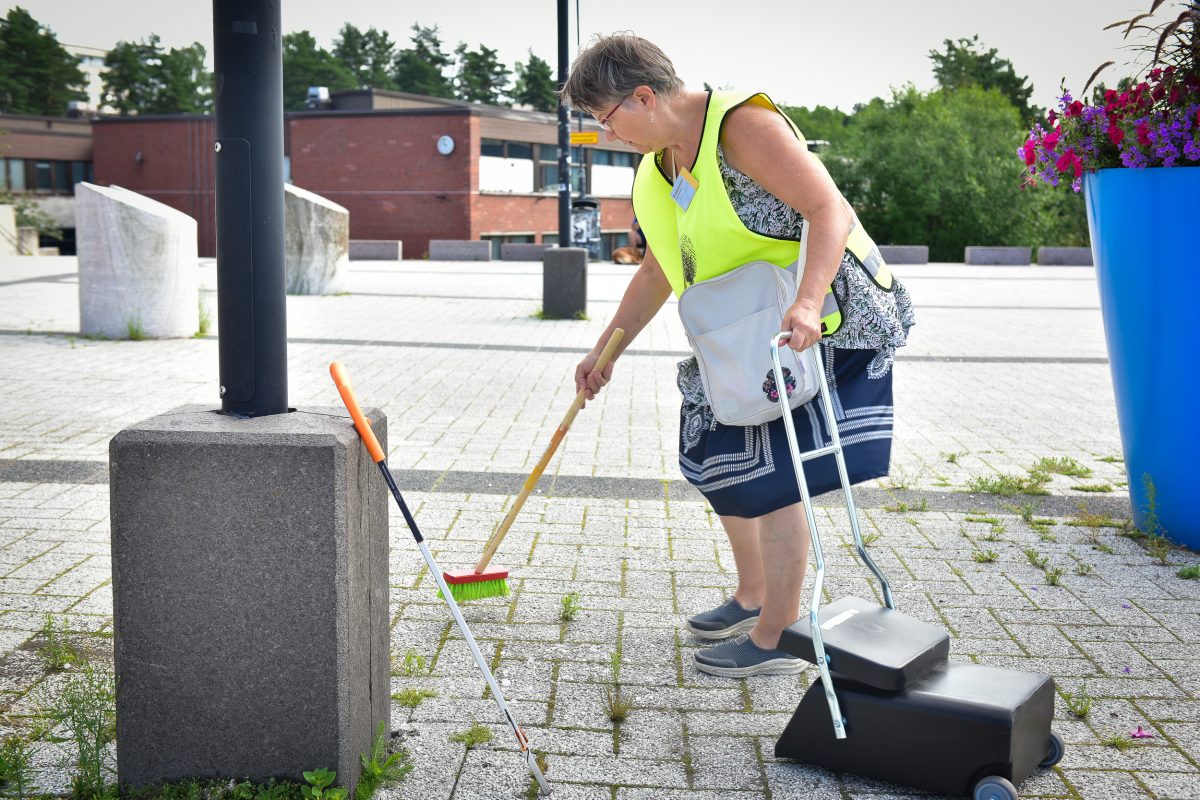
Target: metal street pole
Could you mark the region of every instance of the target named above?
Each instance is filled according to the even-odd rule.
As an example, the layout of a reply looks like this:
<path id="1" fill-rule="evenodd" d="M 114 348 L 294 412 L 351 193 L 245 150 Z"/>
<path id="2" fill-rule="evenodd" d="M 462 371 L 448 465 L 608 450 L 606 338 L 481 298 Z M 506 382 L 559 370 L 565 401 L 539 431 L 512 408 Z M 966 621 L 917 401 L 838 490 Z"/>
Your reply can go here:
<path id="1" fill-rule="evenodd" d="M 558 108 L 558 163 L 559 185 L 559 247 L 568 247 L 572 244 L 570 240 L 571 160 L 569 142 L 570 121 L 567 108 L 560 100 Z M 568 0 L 557 0 L 558 42 L 558 87 L 560 91 L 565 85 L 568 73 Z"/>
<path id="2" fill-rule="evenodd" d="M 214 41 L 216 205 L 220 396 L 223 411 L 244 416 L 261 416 L 287 412 L 286 303 L 284 272 L 283 103 L 282 90 L 281 17 L 280 0 L 213 0 Z"/>

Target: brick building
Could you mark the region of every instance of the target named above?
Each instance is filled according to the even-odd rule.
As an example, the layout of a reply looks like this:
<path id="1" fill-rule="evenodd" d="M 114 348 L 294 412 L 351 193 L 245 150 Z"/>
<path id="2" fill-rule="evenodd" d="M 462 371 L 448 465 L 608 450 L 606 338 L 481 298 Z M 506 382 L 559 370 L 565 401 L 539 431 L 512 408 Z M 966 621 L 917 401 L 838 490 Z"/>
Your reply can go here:
<path id="1" fill-rule="evenodd" d="M 418 258 L 427 252 L 429 239 L 490 239 L 498 250 L 500 242 L 553 242 L 557 240 L 557 118 L 553 115 L 394 92 L 366 91 L 334 95 L 333 108 L 285 114 L 285 147 L 288 180 L 349 209 L 351 239 L 402 239 L 406 257 Z M 95 182 L 123 186 L 175 207 L 198 220 L 201 255 L 215 254 L 213 118 L 175 115 L 170 117 L 110 117 L 93 120 Z M 574 148 L 573 189 L 599 200 L 604 254 L 624 242 L 633 216 L 630 195 L 638 153 L 619 143 Z M 600 130 L 590 120 L 585 130 Z"/>

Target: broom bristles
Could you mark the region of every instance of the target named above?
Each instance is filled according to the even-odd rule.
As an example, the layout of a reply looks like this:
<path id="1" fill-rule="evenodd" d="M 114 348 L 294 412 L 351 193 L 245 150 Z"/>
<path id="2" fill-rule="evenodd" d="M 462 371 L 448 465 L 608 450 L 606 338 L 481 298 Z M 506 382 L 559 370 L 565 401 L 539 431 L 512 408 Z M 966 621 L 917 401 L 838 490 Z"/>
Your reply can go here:
<path id="1" fill-rule="evenodd" d="M 451 594 L 458 603 L 509 595 L 510 591 L 507 579 L 502 578 L 475 582 L 451 584 L 447 584 Z M 438 597 L 445 597 L 439 588 Z"/>

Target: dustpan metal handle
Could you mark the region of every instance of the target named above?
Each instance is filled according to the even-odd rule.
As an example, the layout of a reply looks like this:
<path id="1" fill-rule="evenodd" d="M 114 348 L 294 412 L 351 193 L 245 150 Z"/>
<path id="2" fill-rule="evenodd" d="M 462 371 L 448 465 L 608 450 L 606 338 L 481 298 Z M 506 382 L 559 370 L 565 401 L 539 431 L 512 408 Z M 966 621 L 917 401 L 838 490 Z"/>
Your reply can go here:
<path id="1" fill-rule="evenodd" d="M 809 611 L 810 628 L 817 665 L 830 712 L 835 738 L 846 739 L 845 722 L 840 709 L 840 704 L 834 691 L 819 621 L 819 610 L 823 587 L 825 565 L 823 551 L 807 484 L 803 471 L 803 461 L 801 457 L 787 396 L 786 385 L 779 356 L 779 345 L 790 337 L 790 332 L 780 332 L 771 339 L 771 350 L 774 376 L 776 384 L 796 479 L 808 525 L 815 560 L 815 577 Z M 802 359 L 806 358 L 817 372 L 823 397 L 826 391 L 824 375 L 819 361 L 812 356 L 812 347 L 800 354 Z"/>

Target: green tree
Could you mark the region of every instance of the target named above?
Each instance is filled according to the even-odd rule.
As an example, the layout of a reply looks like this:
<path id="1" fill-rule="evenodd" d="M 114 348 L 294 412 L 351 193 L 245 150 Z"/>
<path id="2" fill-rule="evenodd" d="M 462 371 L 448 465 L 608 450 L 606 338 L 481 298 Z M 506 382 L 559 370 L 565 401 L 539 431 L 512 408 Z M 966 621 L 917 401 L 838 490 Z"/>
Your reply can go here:
<path id="1" fill-rule="evenodd" d="M 814 108 L 787 106 L 781 106 L 781 110 L 793 121 L 808 140 L 823 140 L 833 143 L 842 138 L 850 121 L 850 115 L 838 109 L 819 105 Z"/>
<path id="2" fill-rule="evenodd" d="M 495 105 L 507 105 L 505 97 L 508 88 L 511 71 L 499 61 L 496 50 L 481 44 L 477 50 L 468 50 L 465 43 L 460 43 L 455 51 L 458 63 L 458 70 L 455 80 L 456 93 L 459 99 Z"/>
<path id="3" fill-rule="evenodd" d="M 925 94 L 910 86 L 894 90 L 890 102 L 877 98 L 856 113 L 845 137 L 822 154 L 822 160 L 872 236 L 880 244 L 929 244 L 931 261 L 960 261 L 968 245 L 1070 245 L 1086 243 L 1086 222 L 1077 197 L 1062 199 L 1067 193 L 1021 191 L 1023 165 L 1014 155 L 1025 130 L 1017 108 L 999 90 L 970 86 L 954 91 L 938 90 Z"/>
<path id="4" fill-rule="evenodd" d="M 423 27 L 415 23 L 412 27 L 413 34 L 411 38 L 412 47 L 397 52 L 394 66 L 394 81 L 396 88 L 402 91 L 438 97 L 450 98 L 455 96 L 453 85 L 445 74 L 453 60 L 443 49 L 437 26 Z"/>
<path id="5" fill-rule="evenodd" d="M 333 55 L 339 59 L 355 77 L 359 88 L 394 89 L 395 85 L 392 75 L 395 46 L 388 33 L 372 27 L 364 32 L 350 23 L 345 23 L 334 41 Z"/>
<path id="6" fill-rule="evenodd" d="M 556 83 L 549 63 L 538 57 L 530 49 L 528 62 L 515 64 L 516 79 L 512 95 L 513 103 L 528 105 L 539 111 L 552 112 L 556 111 L 558 104 L 556 92 Z"/>
<path id="7" fill-rule="evenodd" d="M 1030 105 L 1029 100 L 1033 92 L 1027 77 L 1017 75 L 1010 61 L 998 57 L 996 48 L 985 49 L 977 34 L 970 39 L 944 40 L 944 51 L 931 50 L 928 55 L 934 64 L 933 72 L 939 86 L 946 89 L 957 89 L 973 85 L 988 89 L 996 89 L 1006 96 L 1019 111 L 1024 122 L 1030 123 L 1044 115 L 1044 110 Z"/>
<path id="8" fill-rule="evenodd" d="M 283 35 L 283 89 L 285 110 L 303 110 L 308 88 L 312 86 L 326 86 L 332 92 L 352 90 L 358 86 L 355 77 L 338 58 L 318 45 L 308 30 Z"/>
<path id="9" fill-rule="evenodd" d="M 103 89 L 106 103 L 123 115 L 146 114 L 209 113 L 212 108 L 212 75 L 204 66 L 206 50 L 199 42 L 186 47 L 163 50 L 158 35 L 152 34 L 141 42 L 118 42 L 106 56 Z"/>
<path id="10" fill-rule="evenodd" d="M 86 99 L 86 93 L 82 91 L 87 79 L 79 68 L 78 60 L 59 44 L 54 32 L 39 23 L 23 8 L 13 7 L 0 22 L 0 100 L 0 111 L 5 113 L 62 116 L 66 114 L 69 101 Z"/>

